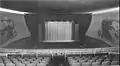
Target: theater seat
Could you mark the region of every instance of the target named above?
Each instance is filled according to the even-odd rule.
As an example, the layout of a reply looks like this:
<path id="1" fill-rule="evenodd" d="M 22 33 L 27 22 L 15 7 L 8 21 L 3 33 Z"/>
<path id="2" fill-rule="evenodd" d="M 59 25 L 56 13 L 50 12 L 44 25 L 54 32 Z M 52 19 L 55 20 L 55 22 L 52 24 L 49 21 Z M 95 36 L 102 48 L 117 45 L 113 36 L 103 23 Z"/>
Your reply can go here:
<path id="1" fill-rule="evenodd" d="M 111 65 L 119 65 L 119 61 L 113 61 L 112 60 Z"/>
<path id="2" fill-rule="evenodd" d="M 109 56 L 107 56 L 100 54 L 102 55 L 95 56 L 97 55 L 93 56 L 86 55 L 84 56 L 75 56 L 77 55 L 73 56 L 67 56 L 66 55 L 65 60 L 63 55 L 62 59 L 63 58 L 62 60 L 61 57 L 56 58 L 58 57 L 56 56 L 55 58 L 51 57 L 41 56 L 19 56 L 21 57 L 15 56 L 6 56 L 8 57 L 2 56 L 0 58 L 0 66 L 105 66 L 119 65 L 119 62 L 117 58 Z M 63 64 L 65 63 L 64 62 L 65 61 L 67 60 L 67 62 L 65 62 L 66 63 L 68 63 L 68 65 Z M 55 62 L 51 62 L 53 61 L 56 61 L 57 60 L 56 64 Z"/>
<path id="3" fill-rule="evenodd" d="M 21 63 L 15 63 L 16 66 L 25 66 L 25 64 Z"/>
<path id="4" fill-rule="evenodd" d="M 103 66 L 110 65 L 110 61 L 106 61 L 102 62 L 102 64 Z"/>
<path id="5" fill-rule="evenodd" d="M 0 62 L 0 66 L 5 66 L 4 63 Z"/>
<path id="6" fill-rule="evenodd" d="M 92 66 L 100 66 L 100 62 L 94 62 L 93 61 Z"/>
<path id="7" fill-rule="evenodd" d="M 8 57 L 0 57 L 0 66 L 47 66 L 48 62 L 49 64 L 50 57 L 36 57 L 38 58 L 34 57 L 20 57 L 10 56 Z"/>
<path id="8" fill-rule="evenodd" d="M 83 61 L 82 66 L 92 66 L 92 62 L 84 62 Z"/>
<path id="9" fill-rule="evenodd" d="M 72 57 L 74 56 L 70 56 L 68 57 L 68 61 L 70 65 L 71 66 L 73 65 L 71 64 L 75 65 L 75 64 L 81 66 L 111 66 L 115 65 L 115 66 L 119 65 L 119 63 L 118 58 L 117 58 L 113 56 L 109 56 L 104 54 L 102 55 L 101 53 L 100 55 L 92 56 L 87 55 L 83 56 L 76 56 Z M 81 65 L 79 65 L 79 64 L 80 64 Z"/>

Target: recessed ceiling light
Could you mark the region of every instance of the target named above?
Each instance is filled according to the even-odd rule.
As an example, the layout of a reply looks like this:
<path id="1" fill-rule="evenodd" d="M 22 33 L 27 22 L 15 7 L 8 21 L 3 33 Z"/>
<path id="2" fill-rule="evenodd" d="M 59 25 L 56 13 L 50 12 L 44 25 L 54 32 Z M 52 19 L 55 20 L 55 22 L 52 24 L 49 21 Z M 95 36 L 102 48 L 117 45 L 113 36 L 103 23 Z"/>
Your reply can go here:
<path id="1" fill-rule="evenodd" d="M 18 14 L 33 14 L 28 12 L 23 12 L 14 10 L 3 8 L 0 7 L 0 11 L 3 12 L 13 13 Z"/>

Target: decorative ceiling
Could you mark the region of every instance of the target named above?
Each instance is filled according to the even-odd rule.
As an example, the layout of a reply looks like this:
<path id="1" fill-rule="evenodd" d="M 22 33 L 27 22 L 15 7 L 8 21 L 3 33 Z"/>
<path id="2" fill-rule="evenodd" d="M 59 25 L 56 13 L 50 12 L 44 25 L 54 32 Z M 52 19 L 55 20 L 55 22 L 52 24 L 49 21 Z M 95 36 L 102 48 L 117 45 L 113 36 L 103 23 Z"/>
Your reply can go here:
<path id="1" fill-rule="evenodd" d="M 57 12 L 55 11 L 64 12 L 86 12 L 98 10 L 103 9 L 110 8 L 114 7 L 119 6 L 119 0 L 1 0 L 1 7 L 15 10 L 23 11 L 32 12 L 36 12 L 42 10 L 53 11 Z"/>

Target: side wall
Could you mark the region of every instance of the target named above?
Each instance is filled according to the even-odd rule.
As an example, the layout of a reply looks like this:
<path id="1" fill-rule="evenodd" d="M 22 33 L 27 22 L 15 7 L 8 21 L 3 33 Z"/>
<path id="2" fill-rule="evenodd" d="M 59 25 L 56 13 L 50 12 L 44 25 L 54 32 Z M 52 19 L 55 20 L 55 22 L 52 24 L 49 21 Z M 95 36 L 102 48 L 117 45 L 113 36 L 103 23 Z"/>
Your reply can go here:
<path id="1" fill-rule="evenodd" d="M 113 12 L 112 12 L 101 14 L 92 15 L 92 19 L 91 24 L 87 32 L 86 31 L 86 35 L 91 37 L 99 39 L 106 42 L 107 43 L 112 46 L 118 46 L 119 44 L 119 12 L 117 11 Z"/>
<path id="2" fill-rule="evenodd" d="M 12 20 L 12 23 L 15 26 L 11 28 L 14 28 L 14 30 L 13 31 L 15 32 L 15 36 L 8 39 L 8 40 L 5 39 L 6 41 L 3 44 L 0 44 L 0 47 L 3 47 L 6 46 L 12 42 L 13 42 L 21 39 L 30 36 L 30 33 L 26 25 L 26 23 L 24 18 L 24 15 L 12 14 L 11 13 L 3 13 L 3 12 L 0 12 L 0 20 Z M 6 33 L 9 33 L 9 31 L 7 31 L 11 27 L 7 28 L 7 26 L 5 26 L 7 28 L 6 30 L 3 29 L 6 33 L 3 33 L 4 35 L 1 35 L 1 39 L 3 39 L 3 38 L 8 38 L 5 36 L 5 34 L 8 35 L 8 34 L 6 34 Z M 4 40 L 1 40 L 4 41 Z"/>

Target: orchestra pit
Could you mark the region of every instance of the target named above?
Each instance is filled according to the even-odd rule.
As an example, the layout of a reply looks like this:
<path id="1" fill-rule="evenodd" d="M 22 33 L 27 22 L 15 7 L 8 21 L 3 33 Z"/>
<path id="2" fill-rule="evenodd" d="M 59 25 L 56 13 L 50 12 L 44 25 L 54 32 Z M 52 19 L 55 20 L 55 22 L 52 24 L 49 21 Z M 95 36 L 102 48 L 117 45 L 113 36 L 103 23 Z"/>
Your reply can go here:
<path id="1" fill-rule="evenodd" d="M 120 66 L 119 53 L 119 30 L 120 32 L 119 25 L 119 0 L 0 0 L 0 66 Z"/>

